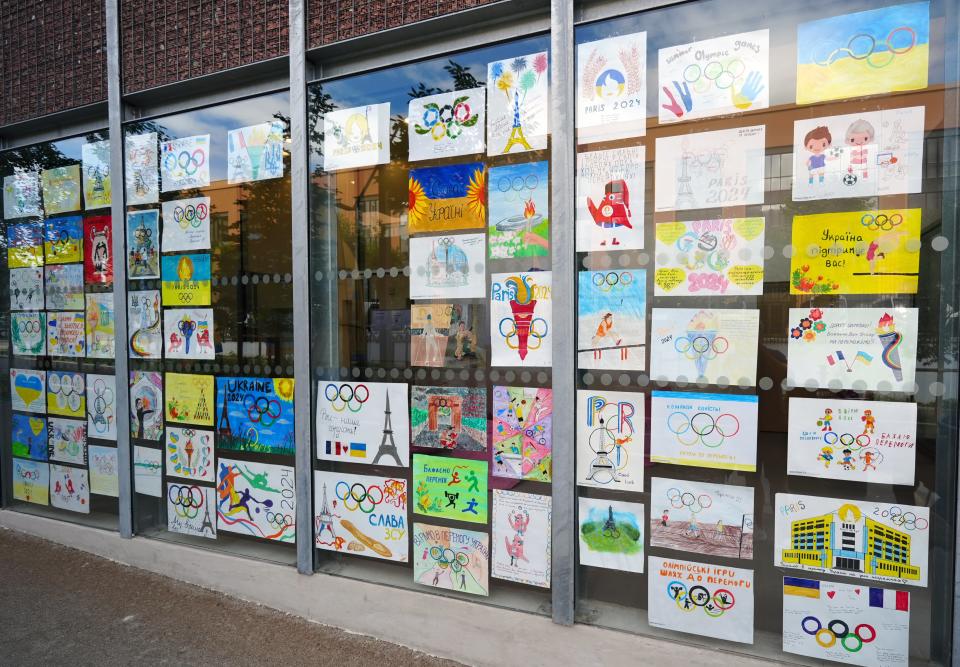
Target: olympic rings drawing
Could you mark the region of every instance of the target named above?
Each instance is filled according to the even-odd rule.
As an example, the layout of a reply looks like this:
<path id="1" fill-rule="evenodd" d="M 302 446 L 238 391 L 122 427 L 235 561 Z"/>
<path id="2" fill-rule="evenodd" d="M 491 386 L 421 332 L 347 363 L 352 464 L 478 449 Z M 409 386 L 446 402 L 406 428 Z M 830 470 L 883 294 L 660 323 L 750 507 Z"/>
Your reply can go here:
<path id="1" fill-rule="evenodd" d="M 688 65 L 683 72 L 683 77 L 685 82 L 693 85 L 696 92 L 702 93 L 709 89 L 711 82 L 717 89 L 724 90 L 728 89 L 745 73 L 746 67 L 742 60 L 734 59 L 725 65 L 718 61 L 711 61 L 702 67 L 695 63 Z"/>
<path id="2" fill-rule="evenodd" d="M 292 516 L 287 514 L 282 514 L 278 512 L 267 511 L 265 515 L 268 524 L 275 529 L 278 529 L 286 527 L 292 527 L 294 524 L 294 520 Z"/>
<path id="3" fill-rule="evenodd" d="M 525 177 L 519 175 L 511 177 L 505 176 L 498 179 L 497 186 L 498 191 L 506 193 L 511 191 L 518 192 L 525 190 L 536 190 L 539 185 L 539 177 L 535 174 L 530 174 Z"/>
<path id="4" fill-rule="evenodd" d="M 710 360 L 715 358 L 719 355 L 725 353 L 729 348 L 729 342 L 725 337 L 717 336 L 712 340 L 706 336 L 700 335 L 696 335 L 692 339 L 686 336 L 682 336 L 675 339 L 674 344 L 675 350 L 691 360 L 699 358 L 704 358 Z"/>
<path id="5" fill-rule="evenodd" d="M 712 593 L 705 587 L 701 585 L 692 586 L 689 590 L 685 584 L 678 580 L 672 580 L 667 585 L 667 596 L 674 601 L 681 610 L 692 611 L 697 608 L 702 608 L 707 615 L 714 618 L 718 617 L 735 606 L 735 597 L 729 589 L 718 589 Z"/>
<path id="6" fill-rule="evenodd" d="M 608 272 L 595 272 L 591 279 L 593 285 L 601 291 L 608 292 L 619 287 L 625 288 L 634 282 L 634 276 L 632 272 L 628 271 L 618 272 L 614 271 Z"/>
<path id="7" fill-rule="evenodd" d="M 905 512 L 897 506 L 893 506 L 886 510 L 879 511 L 879 516 L 890 519 L 893 524 L 908 530 L 926 530 L 928 526 L 928 521 L 922 517 L 918 517 L 914 512 L 910 511 Z"/>
<path id="8" fill-rule="evenodd" d="M 265 396 L 256 397 L 252 394 L 246 394 L 243 401 L 243 405 L 247 412 L 248 418 L 252 423 L 258 423 L 267 428 L 272 427 L 282 414 L 282 409 L 279 402 L 275 399 L 269 399 Z"/>
<path id="9" fill-rule="evenodd" d="M 175 513 L 182 518 L 188 519 L 192 519 L 197 517 L 204 502 L 204 494 L 202 489 L 197 486 L 189 486 L 174 484 L 170 484 L 168 490 L 168 500 L 174 507 Z"/>
<path id="10" fill-rule="evenodd" d="M 22 468 L 18 465 L 16 469 L 20 478 L 26 480 L 33 480 L 38 481 L 40 477 L 40 470 L 33 470 L 25 468 Z"/>
<path id="11" fill-rule="evenodd" d="M 691 513 L 696 514 L 712 506 L 712 498 L 706 494 L 702 494 L 698 497 L 689 492 L 684 492 L 674 486 L 667 490 L 667 497 L 672 507 L 679 509 L 686 507 Z"/>
<path id="12" fill-rule="evenodd" d="M 861 225 L 872 231 L 890 231 L 903 222 L 902 214 L 896 213 L 889 216 L 885 214 L 879 214 L 875 216 L 870 214 L 863 215 L 861 219 Z"/>
<path id="13" fill-rule="evenodd" d="M 39 320 L 30 320 L 17 318 L 17 323 L 18 329 L 20 333 L 31 334 L 35 334 L 40 333 L 41 328 L 41 324 Z"/>
<path id="14" fill-rule="evenodd" d="M 429 553 L 431 558 L 442 568 L 450 567 L 454 572 L 458 572 L 469 564 L 469 556 L 464 552 L 455 552 L 450 547 L 445 548 L 435 545 L 430 548 Z"/>
<path id="15" fill-rule="evenodd" d="M 82 374 L 74 374 L 50 372 L 48 379 L 48 393 L 53 394 L 56 398 L 57 405 L 61 407 L 69 407 L 71 412 L 79 412 L 85 391 L 85 381 Z"/>
<path id="16" fill-rule="evenodd" d="M 851 37 L 845 47 L 836 48 L 824 58 L 814 56 L 813 61 L 817 66 L 826 67 L 845 55 L 855 60 L 863 61 L 869 66 L 876 69 L 880 69 L 892 63 L 897 55 L 902 55 L 912 50 L 917 43 L 917 36 L 915 30 L 908 26 L 900 26 L 890 31 L 883 43 L 879 45 L 884 49 L 878 49 L 877 39 L 872 35 L 865 33 L 859 33 Z M 909 37 L 909 44 L 897 48 L 894 44 L 895 37 L 902 32 Z M 873 57 L 884 53 L 888 54 L 887 58 L 877 61 Z"/>
<path id="17" fill-rule="evenodd" d="M 877 632 L 873 626 L 865 623 L 857 625 L 852 633 L 847 623 L 838 619 L 831 620 L 825 628 L 821 621 L 816 616 L 805 616 L 801 622 L 801 628 L 803 632 L 814 637 L 818 645 L 824 648 L 830 648 L 835 645 L 839 638 L 842 648 L 851 653 L 855 653 L 861 650 L 864 644 L 873 642 L 877 636 Z M 855 647 L 848 646 L 847 641 L 852 639 L 858 641 Z M 868 638 L 862 634 L 863 630 L 869 630 L 870 636 Z M 810 621 L 816 624 L 816 627 L 808 627 Z"/>
<path id="18" fill-rule="evenodd" d="M 363 384 L 352 385 L 348 384 L 343 384 L 338 387 L 333 383 L 328 383 L 324 390 L 324 396 L 327 401 L 336 412 L 343 412 L 346 408 L 355 413 L 360 411 L 365 403 L 369 400 L 370 394 L 369 389 Z M 361 390 L 363 394 L 361 399 Z"/>
<path id="19" fill-rule="evenodd" d="M 690 446 L 700 443 L 707 447 L 714 448 L 719 447 L 728 438 L 737 435 L 740 429 L 740 422 L 735 415 L 728 413 L 722 414 L 716 417 L 704 412 L 698 412 L 691 417 L 681 411 L 677 411 L 668 416 L 667 423 L 668 429 L 677 436 L 678 441 L 683 445 Z"/>
<path id="20" fill-rule="evenodd" d="M 827 445 L 834 445 L 839 441 L 841 445 L 854 451 L 857 451 L 870 445 L 871 441 L 869 434 L 860 434 L 855 436 L 850 433 L 839 434 L 833 431 L 824 432 L 823 439 Z"/>
<path id="21" fill-rule="evenodd" d="M 335 496 L 344 503 L 344 507 L 350 511 L 355 511 L 359 509 L 362 513 L 369 514 L 373 512 L 379 504 L 383 503 L 384 497 L 384 493 L 380 486 L 374 485 L 367 487 L 363 484 L 359 482 L 355 482 L 351 485 L 344 481 L 339 481 L 335 488 Z M 364 507 L 364 502 L 369 502 L 369 510 Z M 345 490 L 341 493 L 341 485 Z"/>
<path id="22" fill-rule="evenodd" d="M 191 176 L 195 174 L 205 162 L 206 156 L 204 151 L 198 148 L 193 151 L 185 150 L 181 151 L 177 157 L 177 166 L 184 171 L 186 175 Z"/>
<path id="23" fill-rule="evenodd" d="M 533 351 L 540 348 L 549 330 L 549 326 L 544 318 L 538 317 L 530 321 L 529 329 L 527 349 Z M 518 330 L 514 317 L 507 316 L 502 319 L 498 326 L 499 333 L 505 340 L 505 342 L 509 349 L 515 350 L 519 349 L 519 341 Z M 508 333 L 503 332 L 503 325 L 505 322 L 513 325 L 512 330 Z M 538 323 L 542 326 L 542 331 L 538 331 L 537 327 Z M 518 338 L 517 342 L 513 342 L 512 338 Z M 531 340 L 536 342 L 528 342 Z"/>
<path id="24" fill-rule="evenodd" d="M 174 220 L 181 228 L 185 230 L 189 227 L 198 228 L 207 217 L 208 212 L 206 204 L 202 203 L 195 206 L 191 204 L 185 207 L 177 206 L 174 209 L 173 216 Z"/>

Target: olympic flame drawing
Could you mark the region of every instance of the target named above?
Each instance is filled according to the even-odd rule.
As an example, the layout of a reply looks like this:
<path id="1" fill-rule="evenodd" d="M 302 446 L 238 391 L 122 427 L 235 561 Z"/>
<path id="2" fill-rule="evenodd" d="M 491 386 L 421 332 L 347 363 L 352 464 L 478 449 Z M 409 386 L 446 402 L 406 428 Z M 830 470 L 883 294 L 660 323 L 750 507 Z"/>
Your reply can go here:
<path id="1" fill-rule="evenodd" d="M 529 281 L 529 276 L 511 276 L 505 281 L 507 285 L 511 286 L 514 292 L 514 298 L 509 302 L 512 312 L 517 335 L 518 351 L 521 361 L 528 355 L 528 342 L 533 314 L 538 300 L 532 298 L 533 291 Z"/>
<path id="2" fill-rule="evenodd" d="M 885 365 L 893 371 L 894 376 L 897 381 L 902 381 L 902 367 L 899 352 L 899 347 L 902 341 L 902 334 L 895 329 L 894 319 L 889 313 L 886 313 L 879 319 L 876 331 L 881 343 L 883 347 L 882 360 Z"/>

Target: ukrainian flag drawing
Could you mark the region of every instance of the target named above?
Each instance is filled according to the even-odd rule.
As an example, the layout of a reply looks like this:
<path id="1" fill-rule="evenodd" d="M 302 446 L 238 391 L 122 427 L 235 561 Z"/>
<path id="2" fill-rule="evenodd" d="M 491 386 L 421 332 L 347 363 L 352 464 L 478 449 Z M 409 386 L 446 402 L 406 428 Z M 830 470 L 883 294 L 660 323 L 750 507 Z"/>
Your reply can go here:
<path id="1" fill-rule="evenodd" d="M 818 599 L 820 598 L 820 581 L 789 577 L 784 577 L 783 584 L 783 592 L 784 596 L 788 595 Z"/>
<path id="2" fill-rule="evenodd" d="M 483 163 L 477 162 L 416 169 L 409 171 L 408 225 L 410 233 L 432 232 L 483 228 L 486 224 L 486 171 Z"/>

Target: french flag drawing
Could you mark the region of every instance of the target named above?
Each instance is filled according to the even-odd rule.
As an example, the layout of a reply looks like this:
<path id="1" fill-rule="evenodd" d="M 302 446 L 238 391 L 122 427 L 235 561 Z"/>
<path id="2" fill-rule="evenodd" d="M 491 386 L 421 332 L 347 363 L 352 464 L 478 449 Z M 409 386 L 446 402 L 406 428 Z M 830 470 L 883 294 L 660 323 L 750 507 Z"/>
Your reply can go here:
<path id="1" fill-rule="evenodd" d="M 869 590 L 869 606 L 877 608 L 894 609 L 898 611 L 909 611 L 909 593 L 905 591 L 898 591 L 871 587 Z"/>

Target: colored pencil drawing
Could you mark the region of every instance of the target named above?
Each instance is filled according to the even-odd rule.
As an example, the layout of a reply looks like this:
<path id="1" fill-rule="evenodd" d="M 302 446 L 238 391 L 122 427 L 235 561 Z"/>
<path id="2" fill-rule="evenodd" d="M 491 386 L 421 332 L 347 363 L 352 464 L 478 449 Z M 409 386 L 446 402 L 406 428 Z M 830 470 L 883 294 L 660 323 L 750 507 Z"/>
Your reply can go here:
<path id="1" fill-rule="evenodd" d="M 44 242 L 46 237 L 45 228 L 45 223 L 41 221 L 34 222 L 11 224 L 7 224 L 7 248 L 8 268 L 39 267 L 45 264 L 45 253 Z"/>
<path id="2" fill-rule="evenodd" d="M 330 111 L 323 114 L 322 122 L 323 142 L 323 171 L 331 171 L 369 167 L 390 162 L 390 102 Z"/>
<path id="3" fill-rule="evenodd" d="M 214 446 L 214 435 L 213 431 L 184 427 L 167 426 L 165 430 L 165 448 L 166 470 L 167 475 L 204 482 L 214 482 L 214 465 L 215 461 Z"/>
<path id="4" fill-rule="evenodd" d="M 86 414 L 86 379 L 83 373 L 56 371 L 50 370 L 47 376 L 47 410 L 48 414 L 80 418 L 84 418 Z"/>
<path id="5" fill-rule="evenodd" d="M 91 493 L 112 497 L 119 497 L 118 454 L 116 447 L 111 447 L 93 445 L 89 446 L 89 479 Z"/>
<path id="6" fill-rule="evenodd" d="M 111 375 L 88 374 L 86 380 L 86 396 L 87 430 L 88 437 L 113 441 L 117 441 L 116 386 L 115 376 Z"/>
<path id="7" fill-rule="evenodd" d="M 44 224 L 44 251 L 47 264 L 69 264 L 83 262 L 83 224 L 81 216 L 68 216 L 57 218 L 47 219 Z"/>
<path id="8" fill-rule="evenodd" d="M 410 282 L 410 299 L 419 299 L 482 298 L 485 292 L 485 235 L 481 233 L 410 238 L 409 245 L 411 271 Z"/>
<path id="9" fill-rule="evenodd" d="M 218 460 L 217 487 L 217 526 L 219 530 L 280 542 L 294 543 L 296 535 L 295 489 L 294 468 L 285 466 L 232 460 L 221 458 Z"/>
<path id="10" fill-rule="evenodd" d="M 489 259 L 549 256 L 549 161 L 542 161 L 493 167 L 489 171 Z"/>
<path id="11" fill-rule="evenodd" d="M 165 420 L 170 423 L 209 426 L 214 426 L 214 377 L 210 375 L 171 373 L 166 373 L 164 378 L 166 391 Z"/>
<path id="12" fill-rule="evenodd" d="M 41 505 L 48 505 L 50 496 L 50 466 L 46 463 L 30 461 L 14 458 L 12 462 L 13 473 L 12 471 L 13 482 L 12 487 L 14 499 Z"/>
<path id="13" fill-rule="evenodd" d="M 294 422 L 294 379 L 288 378 L 216 377 L 216 414 L 217 448 L 239 451 L 292 455 L 295 451 Z"/>
<path id="14" fill-rule="evenodd" d="M 133 211 L 127 213 L 127 237 L 128 241 L 127 260 L 127 271 L 130 279 L 148 279 L 160 277 L 159 268 L 159 212 L 155 209 L 143 211 Z"/>
<path id="15" fill-rule="evenodd" d="M 47 352 L 50 356 L 69 357 L 83 357 L 86 349 L 85 333 L 86 325 L 85 311 L 80 312 L 64 311 L 47 311 Z"/>
<path id="16" fill-rule="evenodd" d="M 88 455 L 86 425 L 85 421 L 53 417 L 47 419 L 47 458 L 51 461 L 64 462 L 83 466 L 87 465 Z"/>
<path id="17" fill-rule="evenodd" d="M 486 524 L 488 505 L 488 463 L 484 461 L 416 454 L 413 458 L 413 483 L 415 490 L 414 514 Z"/>
<path id="18" fill-rule="evenodd" d="M 644 505 L 636 503 L 580 497 L 578 501 L 578 517 L 579 560 L 580 564 L 603 568 L 640 573 L 644 573 Z"/>
<path id="19" fill-rule="evenodd" d="M 482 162 L 410 169 L 408 181 L 408 225 L 410 233 L 439 232 L 484 228 L 486 222 L 486 169 Z"/>
<path id="20" fill-rule="evenodd" d="M 763 217 L 664 222 L 656 224 L 656 247 L 655 296 L 744 295 L 759 295 L 763 293 L 764 264 L 764 240 L 765 222 Z"/>
<path id="21" fill-rule="evenodd" d="M 13 456 L 41 461 L 46 461 L 48 457 L 48 441 L 47 424 L 45 418 L 13 413 L 11 424 L 11 449 Z"/>
<path id="22" fill-rule="evenodd" d="M 228 151 L 227 158 L 229 185 L 284 177 L 284 161 L 283 150 L 285 135 L 284 123 L 278 120 L 230 130 L 227 134 Z"/>
<path id="23" fill-rule="evenodd" d="M 216 500 L 214 488 L 181 482 L 168 482 L 166 486 L 167 512 L 167 529 L 173 532 L 212 539 L 216 538 L 217 525 L 215 504 Z"/>
<path id="24" fill-rule="evenodd" d="M 27 311 L 10 313 L 11 331 L 11 347 L 14 355 L 27 356 L 40 356 L 46 354 L 46 337 L 47 329 L 46 320 L 47 314 L 42 311 Z"/>
<path id="25" fill-rule="evenodd" d="M 84 469 L 54 464 L 50 464 L 49 469 L 50 491 L 50 504 L 54 507 L 80 513 L 89 514 L 90 510 L 88 471 Z"/>
<path id="26" fill-rule="evenodd" d="M 485 148 L 485 136 L 486 89 L 481 87 L 414 98 L 408 104 L 408 121 L 411 127 L 409 135 L 409 160 L 414 161 L 482 153 Z"/>
<path id="27" fill-rule="evenodd" d="M 81 171 L 79 163 L 67 166 L 41 170 L 40 174 L 45 214 L 49 216 L 81 210 Z"/>
<path id="28" fill-rule="evenodd" d="M 85 206 L 86 210 L 109 207 L 111 203 L 112 192 L 110 166 L 110 141 L 98 141 L 85 143 L 81 148 L 82 164 L 82 180 Z"/>
<path id="29" fill-rule="evenodd" d="M 109 285 L 113 284 L 112 231 L 112 224 L 110 216 L 97 216 L 84 219 L 84 279 L 86 284 Z"/>
<path id="30" fill-rule="evenodd" d="M 646 127 L 646 32 L 640 32 L 579 44 L 577 48 L 577 128 L 578 142 L 631 138 L 644 135 Z"/>
<path id="31" fill-rule="evenodd" d="M 43 310 L 45 305 L 44 294 L 44 269 L 39 267 L 10 268 L 9 278 L 10 310 L 18 311 L 27 310 Z"/>
<path id="32" fill-rule="evenodd" d="M 553 397 L 552 390 L 548 388 L 494 386 L 492 411 L 494 423 L 493 427 L 492 476 L 550 482 L 552 475 L 552 419 Z"/>
<path id="33" fill-rule="evenodd" d="M 754 488 L 653 477 L 651 481 L 650 545 L 675 550 L 746 559 L 753 559 L 754 513 Z"/>
<path id="34" fill-rule="evenodd" d="M 487 154 L 493 156 L 526 151 L 541 150 L 547 148 L 549 105 L 549 61 L 547 51 L 489 63 L 487 73 Z"/>
<path id="35" fill-rule="evenodd" d="M 162 378 L 158 372 L 131 371 L 130 376 L 130 433 L 132 438 L 156 441 L 161 439 L 163 432 L 163 419 L 164 415 Z"/>
<path id="36" fill-rule="evenodd" d="M 797 31 L 797 74 L 796 103 L 803 104 L 926 88 L 928 83 L 930 23 L 928 2 L 918 2 L 841 15 L 800 24 Z"/>
<path id="37" fill-rule="evenodd" d="M 161 328 L 161 296 L 159 290 L 146 290 L 142 291 L 131 291 L 128 296 L 128 325 L 130 333 L 129 348 L 130 358 L 147 359 L 160 359 L 162 355 L 163 339 Z"/>
<path id="38" fill-rule="evenodd" d="M 127 134 L 125 138 L 125 171 L 126 201 L 127 205 L 155 204 L 159 199 L 158 144 L 156 132 L 137 135 Z"/>
<path id="39" fill-rule="evenodd" d="M 161 283 L 163 304 L 169 306 L 209 306 L 211 302 L 211 254 L 183 254 L 181 255 L 164 255 L 161 259 Z"/>
<path id="40" fill-rule="evenodd" d="M 135 493 L 161 498 L 163 494 L 162 489 L 162 477 L 163 467 L 161 450 L 135 445 L 133 449 L 133 457 L 134 489 Z"/>
<path id="41" fill-rule="evenodd" d="M 46 413 L 46 372 L 41 370 L 10 369 L 11 404 L 12 410 L 35 413 Z"/>
<path id="42" fill-rule="evenodd" d="M 410 336 L 411 344 L 411 365 L 433 367 L 482 367 L 488 359 L 488 352 L 479 339 L 479 334 L 487 330 L 485 318 L 486 314 L 482 305 L 458 303 L 411 304 Z"/>
<path id="43" fill-rule="evenodd" d="M 532 494 L 494 488 L 492 511 L 492 545 L 491 573 L 493 577 L 544 588 L 550 588 L 551 572 L 551 540 L 552 498 L 547 495 Z"/>
<path id="44" fill-rule="evenodd" d="M 87 293 L 86 298 L 85 324 L 86 354 L 87 358 L 95 358 L 114 359 L 115 352 L 114 296 L 112 292 L 100 292 L 98 293 Z"/>
<path id="45" fill-rule="evenodd" d="M 413 547 L 414 581 L 420 584 L 469 594 L 485 596 L 489 594 L 489 538 L 488 533 L 420 523 L 413 523 Z"/>
<path id="46" fill-rule="evenodd" d="M 639 492 L 643 491 L 644 441 L 644 395 L 639 393 L 612 391 L 578 390 L 576 416 L 577 484 L 582 486 Z"/>
<path id="47" fill-rule="evenodd" d="M 642 145 L 622 148 L 577 153 L 576 193 L 576 245 L 579 252 L 614 250 L 643 249 L 644 243 L 645 149 Z"/>
<path id="48" fill-rule="evenodd" d="M 210 183 L 209 165 L 210 134 L 161 141 L 159 160 L 162 191 L 168 192 L 186 189 L 207 187 Z"/>
<path id="49" fill-rule="evenodd" d="M 646 366 L 646 270 L 613 270 L 609 271 L 579 271 L 578 276 L 578 321 L 577 340 L 578 368 L 623 370 L 644 370 Z"/>
<path id="50" fill-rule="evenodd" d="M 512 273 L 491 274 L 490 326 L 493 366 L 516 366 L 543 367 L 552 365 L 552 340 L 550 336 L 552 323 L 552 272 Z"/>
<path id="51" fill-rule="evenodd" d="M 336 472 L 314 471 L 314 510 L 315 546 L 321 549 L 400 562 L 408 562 L 407 504 L 408 490 L 406 479 L 356 475 Z"/>
<path id="52" fill-rule="evenodd" d="M 359 382 L 337 382 L 320 380 L 317 385 L 316 450 L 317 458 L 322 460 L 372 464 L 394 465 L 400 467 L 408 467 L 410 441 L 408 385 L 404 383 Z"/>
<path id="53" fill-rule="evenodd" d="M 411 442 L 412 446 L 442 449 L 452 451 L 487 451 L 487 401 L 485 388 L 413 386 L 411 392 Z"/>
<path id="54" fill-rule="evenodd" d="M 172 308 L 163 310 L 164 322 L 165 357 L 169 359 L 199 359 L 214 360 L 216 356 L 214 342 L 213 308 Z"/>
<path id="55" fill-rule="evenodd" d="M 210 221 L 211 206 L 209 197 L 197 197 L 193 198 L 162 202 L 161 206 L 163 225 L 163 231 L 161 245 L 163 252 L 173 252 L 210 249 Z"/>
<path id="56" fill-rule="evenodd" d="M 51 310 L 84 310 L 84 297 L 83 264 L 68 264 L 66 265 L 49 265 L 45 267 L 45 289 L 46 307 Z"/>
<path id="57" fill-rule="evenodd" d="M 25 217 L 38 217 L 43 215 L 43 211 L 40 196 L 39 172 L 35 171 L 29 171 L 15 166 L 13 175 L 5 176 L 3 180 L 3 206 L 4 218 L 8 220 Z"/>

